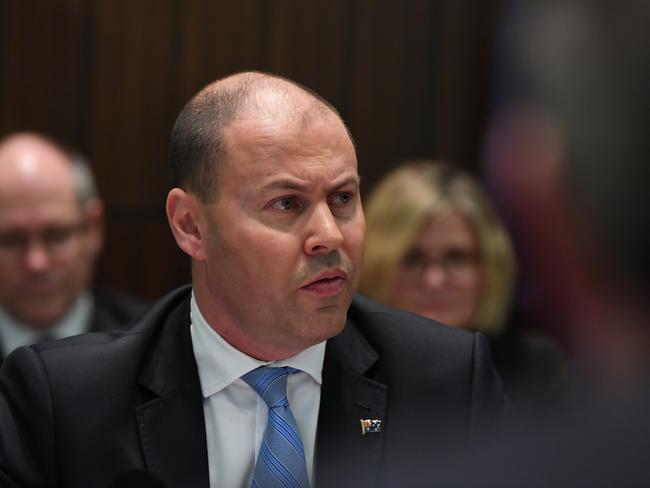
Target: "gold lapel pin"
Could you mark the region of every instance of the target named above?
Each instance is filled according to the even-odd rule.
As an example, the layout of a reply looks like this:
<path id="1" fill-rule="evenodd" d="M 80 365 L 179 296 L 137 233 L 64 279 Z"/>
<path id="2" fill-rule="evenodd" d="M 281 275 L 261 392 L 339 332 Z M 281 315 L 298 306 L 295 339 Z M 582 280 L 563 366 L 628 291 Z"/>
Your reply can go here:
<path id="1" fill-rule="evenodd" d="M 369 433 L 377 433 L 381 432 L 381 428 L 382 420 L 378 419 L 360 419 L 361 429 L 362 435 Z"/>

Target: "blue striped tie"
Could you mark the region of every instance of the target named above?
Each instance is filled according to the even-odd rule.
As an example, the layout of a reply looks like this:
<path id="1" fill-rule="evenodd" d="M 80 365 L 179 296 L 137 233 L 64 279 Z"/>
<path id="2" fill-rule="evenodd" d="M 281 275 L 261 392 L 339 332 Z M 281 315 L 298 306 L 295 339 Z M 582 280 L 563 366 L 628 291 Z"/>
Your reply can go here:
<path id="1" fill-rule="evenodd" d="M 252 387 L 264 400 L 269 407 L 267 425 L 258 454 L 251 488 L 309 488 L 309 484 L 303 446 L 295 419 L 289 407 L 287 396 L 287 375 L 299 371 L 293 368 L 260 367 L 244 375 L 242 379 Z"/>

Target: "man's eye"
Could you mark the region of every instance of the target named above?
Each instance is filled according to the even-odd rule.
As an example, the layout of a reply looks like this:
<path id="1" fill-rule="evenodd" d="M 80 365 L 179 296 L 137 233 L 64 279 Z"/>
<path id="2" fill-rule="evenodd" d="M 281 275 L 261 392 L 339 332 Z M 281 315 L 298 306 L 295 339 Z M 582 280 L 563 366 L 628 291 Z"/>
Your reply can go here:
<path id="1" fill-rule="evenodd" d="M 272 209 L 283 210 L 290 210 L 294 209 L 298 207 L 298 200 L 294 197 L 288 196 L 286 197 L 282 197 L 276 200 L 270 205 Z"/>
<path id="2" fill-rule="evenodd" d="M 19 248 L 24 247 L 25 243 L 29 240 L 28 236 L 20 234 L 8 233 L 6 234 L 0 234 L 0 248 Z"/>
<path id="3" fill-rule="evenodd" d="M 351 202 L 354 196 L 352 192 L 344 192 L 336 192 L 330 200 L 330 203 L 334 205 L 346 205 Z"/>

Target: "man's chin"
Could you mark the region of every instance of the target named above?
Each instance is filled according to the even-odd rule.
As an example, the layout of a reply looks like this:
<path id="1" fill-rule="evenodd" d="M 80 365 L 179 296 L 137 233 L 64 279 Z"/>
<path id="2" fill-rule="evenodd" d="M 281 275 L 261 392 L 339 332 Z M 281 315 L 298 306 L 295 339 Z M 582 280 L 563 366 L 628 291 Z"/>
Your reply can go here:
<path id="1" fill-rule="evenodd" d="M 348 307 L 332 306 L 322 308 L 317 311 L 316 315 L 313 319 L 314 326 L 313 330 L 316 342 L 319 342 L 338 335 L 345 327 L 347 320 L 347 311 Z"/>
<path id="2" fill-rule="evenodd" d="M 56 306 L 58 307 L 50 307 L 37 310 L 32 309 L 28 310 L 9 310 L 10 313 L 20 321 L 31 328 L 41 330 L 46 329 L 56 324 L 65 314 L 65 308 Z"/>

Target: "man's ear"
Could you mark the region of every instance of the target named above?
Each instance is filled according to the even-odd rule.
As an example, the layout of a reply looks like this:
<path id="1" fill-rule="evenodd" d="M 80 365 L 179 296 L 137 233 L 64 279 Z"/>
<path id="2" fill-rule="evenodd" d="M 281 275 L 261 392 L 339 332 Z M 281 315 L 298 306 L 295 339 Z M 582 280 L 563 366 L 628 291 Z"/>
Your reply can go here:
<path id="1" fill-rule="evenodd" d="M 199 226 L 200 207 L 196 197 L 182 189 L 178 188 L 173 188 L 168 195 L 166 203 L 166 211 L 170 227 L 178 245 L 182 250 L 193 258 L 201 261 L 205 258 L 204 247 L 204 241 Z"/>
<path id="2" fill-rule="evenodd" d="M 85 202 L 83 209 L 87 235 L 90 251 L 94 257 L 97 257 L 103 248 L 105 236 L 105 216 L 104 205 L 101 199 L 97 198 L 93 198 Z"/>

